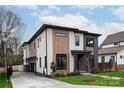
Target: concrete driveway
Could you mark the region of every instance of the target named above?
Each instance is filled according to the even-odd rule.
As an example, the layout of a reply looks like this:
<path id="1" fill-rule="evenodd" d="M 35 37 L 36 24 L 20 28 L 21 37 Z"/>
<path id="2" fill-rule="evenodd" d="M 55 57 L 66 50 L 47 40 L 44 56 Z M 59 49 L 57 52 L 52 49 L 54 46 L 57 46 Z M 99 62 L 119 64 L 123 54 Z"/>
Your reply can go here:
<path id="1" fill-rule="evenodd" d="M 98 86 L 89 86 L 75 85 L 70 84 L 63 82 L 48 78 L 40 76 L 34 75 L 36 74 L 31 73 L 27 72 L 29 73 L 23 72 L 14 72 L 11 81 L 12 79 L 13 87 L 16 88 L 76 88 L 85 87 L 83 88 L 92 87 L 100 87 Z"/>

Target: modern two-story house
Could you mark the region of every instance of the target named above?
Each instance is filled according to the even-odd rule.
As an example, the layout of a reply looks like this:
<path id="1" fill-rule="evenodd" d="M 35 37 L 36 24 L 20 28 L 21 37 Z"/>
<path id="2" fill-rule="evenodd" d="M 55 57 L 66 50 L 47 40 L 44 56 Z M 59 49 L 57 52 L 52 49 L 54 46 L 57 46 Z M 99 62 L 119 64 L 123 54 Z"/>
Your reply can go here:
<path id="1" fill-rule="evenodd" d="M 99 63 L 103 63 L 102 64 L 101 68 L 105 69 L 106 67 L 107 69 L 107 65 L 105 65 L 111 61 L 113 62 L 113 66 L 112 69 L 115 70 L 124 70 L 124 31 L 121 32 L 115 33 L 108 36 L 107 37 L 103 42 L 101 45 L 101 48 L 99 50 Z"/>
<path id="2" fill-rule="evenodd" d="M 90 72 L 94 69 L 97 69 L 98 67 L 98 38 L 101 34 L 92 33 L 74 28 L 58 26 L 46 24 L 44 24 L 31 38 L 28 42 L 24 42 L 22 46 L 23 46 L 24 54 L 24 65 L 28 65 L 30 71 L 33 72 L 42 74 L 44 73 L 47 75 L 51 75 L 52 70 L 51 69 L 51 63 L 54 62 L 56 66 L 56 72 L 54 73 L 63 73 L 65 74 L 73 72 Z"/>

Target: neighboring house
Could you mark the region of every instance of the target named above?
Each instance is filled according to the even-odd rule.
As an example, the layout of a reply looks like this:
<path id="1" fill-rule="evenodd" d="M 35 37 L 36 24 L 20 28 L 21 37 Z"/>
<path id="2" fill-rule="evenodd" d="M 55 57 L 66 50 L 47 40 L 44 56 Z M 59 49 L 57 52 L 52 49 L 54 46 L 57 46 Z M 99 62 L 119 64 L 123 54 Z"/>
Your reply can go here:
<path id="1" fill-rule="evenodd" d="M 101 45 L 101 49 L 99 49 L 99 63 L 103 63 L 102 64 L 103 69 L 106 68 L 105 64 L 109 63 L 111 60 L 113 63 L 113 68 L 112 66 L 113 70 L 124 70 L 124 31 L 121 32 L 117 32 L 119 33 L 112 34 L 108 36 L 107 37 L 103 42 Z"/>
<path id="2" fill-rule="evenodd" d="M 44 73 L 47 75 L 51 75 L 52 70 L 51 69 L 51 64 L 53 61 L 56 65 L 56 72 L 54 73 L 63 73 L 65 74 L 73 72 L 89 72 L 93 70 L 98 68 L 98 36 L 100 36 L 100 34 L 92 33 L 73 28 L 67 27 L 58 26 L 52 25 L 44 24 L 32 37 L 28 42 L 23 43 L 24 55 L 24 63 L 25 65 L 29 64 L 30 66 L 30 71 L 43 74 Z"/>

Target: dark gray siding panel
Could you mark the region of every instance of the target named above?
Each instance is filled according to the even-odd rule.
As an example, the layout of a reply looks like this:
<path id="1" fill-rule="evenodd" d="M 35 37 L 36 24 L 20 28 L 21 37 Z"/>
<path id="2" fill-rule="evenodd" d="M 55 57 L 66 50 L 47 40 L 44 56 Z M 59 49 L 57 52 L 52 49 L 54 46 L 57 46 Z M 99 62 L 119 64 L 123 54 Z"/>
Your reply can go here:
<path id="1" fill-rule="evenodd" d="M 94 53 L 94 68 L 97 69 L 98 67 L 98 36 L 86 35 L 84 33 L 84 40 L 83 38 L 84 42 L 84 50 L 86 50 L 86 39 L 87 37 L 92 38 L 94 38 L 94 50 L 93 48 L 94 52 L 93 55 Z"/>

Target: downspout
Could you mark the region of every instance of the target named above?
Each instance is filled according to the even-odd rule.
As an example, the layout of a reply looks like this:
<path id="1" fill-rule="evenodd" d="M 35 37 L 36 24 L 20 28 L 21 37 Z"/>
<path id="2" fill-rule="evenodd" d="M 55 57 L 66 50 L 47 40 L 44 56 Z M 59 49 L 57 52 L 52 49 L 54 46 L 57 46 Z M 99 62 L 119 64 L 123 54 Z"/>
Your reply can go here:
<path id="1" fill-rule="evenodd" d="M 46 31 L 46 76 L 48 74 L 47 63 L 47 28 Z"/>

